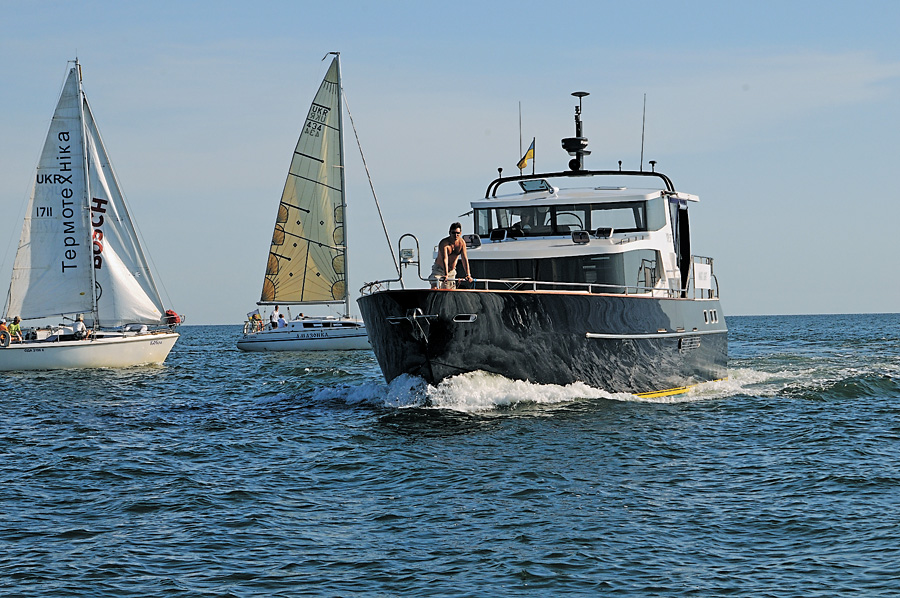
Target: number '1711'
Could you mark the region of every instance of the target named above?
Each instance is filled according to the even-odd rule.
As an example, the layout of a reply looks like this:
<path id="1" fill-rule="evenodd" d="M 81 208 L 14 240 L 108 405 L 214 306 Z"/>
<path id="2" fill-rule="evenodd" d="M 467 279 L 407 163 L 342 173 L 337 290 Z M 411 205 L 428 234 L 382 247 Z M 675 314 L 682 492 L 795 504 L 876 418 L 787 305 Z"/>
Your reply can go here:
<path id="1" fill-rule="evenodd" d="M 36 218 L 48 217 L 52 217 L 52 206 L 36 206 Z"/>

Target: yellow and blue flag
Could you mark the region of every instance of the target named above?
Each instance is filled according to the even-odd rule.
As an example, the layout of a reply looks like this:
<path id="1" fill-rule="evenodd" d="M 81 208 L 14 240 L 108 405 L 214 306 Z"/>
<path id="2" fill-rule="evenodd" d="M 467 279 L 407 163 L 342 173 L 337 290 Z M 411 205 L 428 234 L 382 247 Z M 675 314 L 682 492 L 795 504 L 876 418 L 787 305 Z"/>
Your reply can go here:
<path id="1" fill-rule="evenodd" d="M 533 138 L 531 144 L 526 152 L 517 165 L 518 169 L 522 170 L 527 167 L 527 164 L 529 160 L 534 158 L 534 154 L 535 138 Z"/>

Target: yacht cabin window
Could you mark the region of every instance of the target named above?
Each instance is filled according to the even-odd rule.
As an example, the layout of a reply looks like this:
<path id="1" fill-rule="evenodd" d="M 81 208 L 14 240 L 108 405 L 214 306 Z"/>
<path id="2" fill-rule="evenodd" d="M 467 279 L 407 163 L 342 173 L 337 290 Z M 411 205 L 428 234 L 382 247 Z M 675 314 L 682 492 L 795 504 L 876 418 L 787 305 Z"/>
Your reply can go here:
<path id="1" fill-rule="evenodd" d="M 529 281 L 579 283 L 599 285 L 591 288 L 592 292 L 613 293 L 648 293 L 658 282 L 662 274 L 662 264 L 659 252 L 655 250 L 641 249 L 621 253 L 578 256 L 556 258 L 487 260 L 469 258 L 473 277 L 480 279 L 518 280 Z M 559 286 L 556 290 L 567 290 L 566 286 Z"/>
<path id="2" fill-rule="evenodd" d="M 612 228 L 617 232 L 639 232 L 659 230 L 666 225 L 665 203 L 662 197 L 646 201 L 636 201 L 562 205 L 483 208 L 475 209 L 475 220 L 476 234 L 487 238 L 493 229 L 509 229 L 510 236 L 534 236 L 567 235 L 576 230 L 595 230 L 599 228 Z"/>

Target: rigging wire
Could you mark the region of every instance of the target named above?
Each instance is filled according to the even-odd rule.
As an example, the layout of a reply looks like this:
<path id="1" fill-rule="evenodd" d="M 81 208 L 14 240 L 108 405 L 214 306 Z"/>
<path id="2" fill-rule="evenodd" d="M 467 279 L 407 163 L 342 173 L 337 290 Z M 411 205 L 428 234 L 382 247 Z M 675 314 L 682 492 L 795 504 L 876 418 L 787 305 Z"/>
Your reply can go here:
<path id="1" fill-rule="evenodd" d="M 391 254 L 392 260 L 399 277 L 401 275 L 400 268 L 390 240 L 390 238 L 378 199 L 373 185 L 372 178 L 365 159 L 356 127 L 350 109 L 346 93 L 342 87 L 342 94 L 360 154 L 368 180 L 383 229 L 388 247 Z"/>

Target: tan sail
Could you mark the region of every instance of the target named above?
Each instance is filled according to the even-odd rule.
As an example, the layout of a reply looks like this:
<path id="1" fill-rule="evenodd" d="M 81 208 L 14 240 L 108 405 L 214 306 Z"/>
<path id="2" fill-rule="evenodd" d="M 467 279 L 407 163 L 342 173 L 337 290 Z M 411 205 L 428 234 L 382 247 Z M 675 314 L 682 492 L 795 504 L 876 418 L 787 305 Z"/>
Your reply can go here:
<path id="1" fill-rule="evenodd" d="M 260 302 L 272 304 L 339 303 L 346 301 L 347 290 L 345 265 L 346 245 L 344 230 L 343 156 L 341 126 L 341 101 L 339 63 L 335 57 L 314 99 L 296 147 L 278 209 Z"/>

